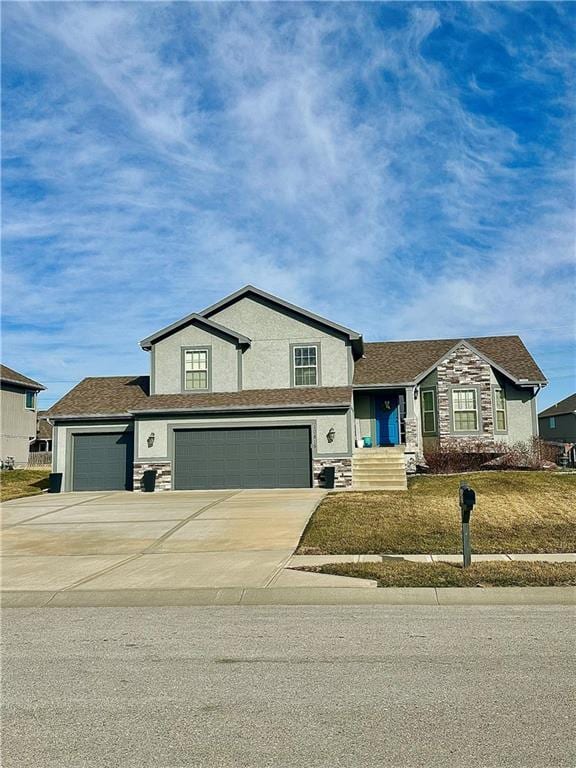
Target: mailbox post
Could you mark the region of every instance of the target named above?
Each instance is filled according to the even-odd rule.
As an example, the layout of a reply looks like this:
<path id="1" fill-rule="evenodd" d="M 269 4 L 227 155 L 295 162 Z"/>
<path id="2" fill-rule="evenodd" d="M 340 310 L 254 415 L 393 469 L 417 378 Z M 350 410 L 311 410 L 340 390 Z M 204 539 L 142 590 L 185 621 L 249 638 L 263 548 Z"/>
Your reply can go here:
<path id="1" fill-rule="evenodd" d="M 476 496 L 474 490 L 465 482 L 460 482 L 459 499 L 461 513 L 462 533 L 463 559 L 463 567 L 469 567 L 471 564 L 471 555 L 470 532 L 469 528 L 470 516 L 476 501 Z"/>

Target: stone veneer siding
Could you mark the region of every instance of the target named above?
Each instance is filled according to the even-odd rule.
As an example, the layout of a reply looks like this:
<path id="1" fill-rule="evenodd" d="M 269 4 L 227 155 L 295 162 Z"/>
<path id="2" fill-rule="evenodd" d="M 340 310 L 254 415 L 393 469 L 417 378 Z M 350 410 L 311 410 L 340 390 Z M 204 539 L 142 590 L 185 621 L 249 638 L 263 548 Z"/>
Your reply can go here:
<path id="1" fill-rule="evenodd" d="M 350 487 L 352 483 L 352 458 L 326 458 L 326 459 L 313 459 L 313 487 L 323 487 L 323 482 L 320 476 L 325 466 L 335 466 L 335 487 L 340 488 Z M 171 490 L 172 486 L 171 480 L 172 476 L 171 462 L 136 462 L 133 469 L 133 491 L 143 492 L 142 480 L 144 471 L 149 470 L 157 470 L 155 491 L 162 491 Z"/>
<path id="2" fill-rule="evenodd" d="M 466 442 L 471 445 L 481 443 L 487 445 L 494 443 L 494 426 L 492 405 L 491 372 L 490 365 L 477 355 L 466 347 L 462 345 L 455 350 L 446 358 L 441 361 L 437 368 L 437 378 L 438 436 L 441 442 L 457 441 L 461 445 Z M 479 387 L 480 394 L 479 413 L 480 423 L 480 432 L 473 434 L 460 434 L 452 432 L 451 386 L 465 387 L 468 385 L 474 385 Z"/>
<path id="3" fill-rule="evenodd" d="M 413 475 L 417 470 L 417 463 L 422 457 L 422 450 L 419 443 L 418 426 L 416 419 L 412 418 L 406 417 L 404 422 L 405 430 L 405 454 L 406 472 Z"/>
<path id="4" fill-rule="evenodd" d="M 133 491 L 143 492 L 142 480 L 144 471 L 149 470 L 157 470 L 155 491 L 169 491 L 172 487 L 172 468 L 170 462 L 135 462 L 133 468 Z"/>
<path id="5" fill-rule="evenodd" d="M 335 466 L 335 488 L 346 488 L 352 486 L 352 458 L 326 458 L 313 460 L 313 487 L 324 487 L 323 481 L 320 476 L 324 468 L 328 466 Z"/>

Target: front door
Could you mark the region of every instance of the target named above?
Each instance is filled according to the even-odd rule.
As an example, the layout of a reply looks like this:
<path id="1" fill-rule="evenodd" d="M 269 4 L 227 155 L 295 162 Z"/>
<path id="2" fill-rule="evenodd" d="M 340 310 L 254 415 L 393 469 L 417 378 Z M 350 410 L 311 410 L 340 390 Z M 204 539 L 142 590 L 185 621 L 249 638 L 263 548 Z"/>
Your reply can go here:
<path id="1" fill-rule="evenodd" d="M 396 394 L 378 396 L 375 401 L 376 437 L 377 446 L 384 446 L 397 445 L 400 443 L 399 422 L 399 396 Z"/>

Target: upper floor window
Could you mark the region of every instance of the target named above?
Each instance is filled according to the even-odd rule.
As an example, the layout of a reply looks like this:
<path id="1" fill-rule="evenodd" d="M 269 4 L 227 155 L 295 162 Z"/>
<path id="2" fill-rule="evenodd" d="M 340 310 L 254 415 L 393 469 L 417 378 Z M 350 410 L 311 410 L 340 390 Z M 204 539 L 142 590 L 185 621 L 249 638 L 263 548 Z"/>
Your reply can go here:
<path id="1" fill-rule="evenodd" d="M 435 394 L 434 390 L 430 389 L 422 391 L 421 404 L 422 409 L 423 431 L 424 434 L 434 434 L 436 431 L 436 419 L 435 398 Z"/>
<path id="2" fill-rule="evenodd" d="M 200 350 L 185 350 L 184 363 L 184 388 L 187 390 L 208 390 L 209 372 L 208 349 Z"/>
<path id="3" fill-rule="evenodd" d="M 506 404 L 504 390 L 500 388 L 494 390 L 495 427 L 497 431 L 505 431 L 507 427 L 506 408 Z"/>
<path id="4" fill-rule="evenodd" d="M 479 423 L 477 393 L 477 389 L 454 389 L 452 392 L 452 400 L 454 432 L 473 432 L 478 431 Z"/>
<path id="5" fill-rule="evenodd" d="M 315 386 L 318 382 L 318 359 L 316 346 L 293 347 L 294 383 L 295 386 Z"/>
<path id="6" fill-rule="evenodd" d="M 549 417 L 549 428 L 551 429 L 555 429 L 556 427 L 556 417 L 552 416 L 553 417 Z"/>
<path id="7" fill-rule="evenodd" d="M 29 390 L 25 391 L 25 409 L 34 409 L 36 404 L 36 392 Z"/>

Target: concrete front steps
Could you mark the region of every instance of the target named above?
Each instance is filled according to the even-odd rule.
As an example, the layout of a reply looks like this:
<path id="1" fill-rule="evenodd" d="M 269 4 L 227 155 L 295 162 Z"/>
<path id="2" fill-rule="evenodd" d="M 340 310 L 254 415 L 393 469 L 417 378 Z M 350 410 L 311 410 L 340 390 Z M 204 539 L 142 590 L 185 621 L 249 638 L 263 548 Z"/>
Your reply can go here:
<path id="1" fill-rule="evenodd" d="M 352 474 L 353 488 L 359 490 L 407 490 L 407 483 L 404 450 L 403 446 L 366 449 L 356 449 L 353 454 L 352 461 Z"/>

